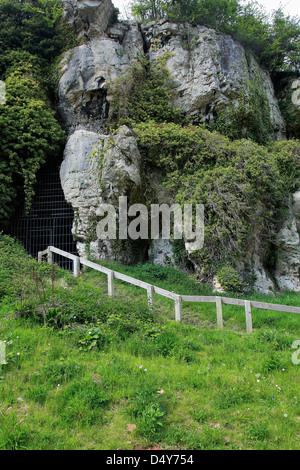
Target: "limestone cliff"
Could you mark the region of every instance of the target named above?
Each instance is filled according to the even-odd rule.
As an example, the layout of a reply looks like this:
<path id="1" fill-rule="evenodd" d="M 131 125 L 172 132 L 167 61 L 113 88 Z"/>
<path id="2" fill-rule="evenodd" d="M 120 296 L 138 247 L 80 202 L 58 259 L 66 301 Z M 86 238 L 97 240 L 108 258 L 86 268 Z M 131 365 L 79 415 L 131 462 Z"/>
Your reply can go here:
<path id="1" fill-rule="evenodd" d="M 118 195 L 126 195 L 130 200 L 139 194 L 140 202 L 143 194 L 141 157 L 132 131 L 123 125 L 114 136 L 109 136 L 105 129 L 111 110 L 111 86 L 132 64 L 139 54 L 146 55 L 151 62 L 167 53 L 166 66 L 172 79 L 173 103 L 192 123 L 213 122 L 232 105 L 237 108 L 240 104 L 240 97 L 248 94 L 252 83 L 263 92 L 270 115 L 272 138 L 279 139 L 285 137 L 285 125 L 278 106 L 270 76 L 256 61 L 253 56 L 246 55 L 243 47 L 229 36 L 201 26 L 177 25 L 165 20 L 140 26 L 134 23 L 124 22 L 112 23 L 114 8 L 110 0 L 72 0 L 65 2 L 66 18 L 73 26 L 82 44 L 66 53 L 60 65 L 59 96 L 59 107 L 68 135 L 61 172 L 61 180 L 66 199 L 72 206 L 76 214 L 73 226 L 73 233 L 78 242 L 78 249 L 81 254 L 91 253 L 97 259 L 114 256 L 111 244 L 97 237 L 98 208 L 101 202 L 115 203 Z M 278 235 L 280 256 L 281 260 L 276 272 L 279 285 L 300 291 L 299 268 L 299 234 L 296 228 L 295 213 L 291 211 L 287 224 Z M 253 256 L 253 267 L 257 276 L 256 289 L 267 292 L 274 287 L 273 282 L 265 271 L 260 261 Z M 159 263 L 171 258 L 171 244 L 158 241 L 152 247 L 152 258 Z M 290 254 L 286 260 L 286 248 Z M 287 230 L 293 230 L 291 237 Z"/>

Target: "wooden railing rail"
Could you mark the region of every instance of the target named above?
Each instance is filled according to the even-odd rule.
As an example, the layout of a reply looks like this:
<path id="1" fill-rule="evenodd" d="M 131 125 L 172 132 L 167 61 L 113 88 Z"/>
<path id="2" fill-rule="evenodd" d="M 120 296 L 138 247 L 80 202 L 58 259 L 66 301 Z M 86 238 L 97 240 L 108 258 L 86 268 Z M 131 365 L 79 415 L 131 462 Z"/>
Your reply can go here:
<path id="1" fill-rule="evenodd" d="M 246 324 L 246 329 L 248 333 L 252 332 L 252 317 L 251 308 L 255 308 L 292 313 L 300 314 L 300 307 L 298 307 L 240 299 L 217 296 L 205 296 L 179 295 L 148 283 L 105 267 L 81 257 L 74 255 L 52 246 L 49 246 L 48 248 L 38 253 L 38 261 L 42 261 L 43 256 L 47 255 L 47 261 L 52 264 L 52 252 L 72 260 L 73 260 L 73 273 L 75 277 L 79 277 L 80 273 L 80 265 L 89 267 L 107 275 L 108 287 L 108 295 L 114 296 L 114 278 L 142 288 L 147 291 L 148 302 L 150 306 L 154 305 L 154 293 L 175 301 L 175 321 L 182 321 L 182 302 L 207 302 L 216 304 L 217 316 L 217 326 L 223 328 L 222 304 L 229 305 L 243 306 L 245 308 Z"/>

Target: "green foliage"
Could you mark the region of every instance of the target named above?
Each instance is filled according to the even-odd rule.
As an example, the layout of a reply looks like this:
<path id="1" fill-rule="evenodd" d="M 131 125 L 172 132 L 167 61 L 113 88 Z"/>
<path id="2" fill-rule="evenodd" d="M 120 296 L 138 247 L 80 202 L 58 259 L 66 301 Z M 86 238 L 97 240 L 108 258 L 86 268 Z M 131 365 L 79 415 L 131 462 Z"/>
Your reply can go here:
<path id="1" fill-rule="evenodd" d="M 300 19 L 287 16 L 280 10 L 275 11 L 273 17 L 273 22 L 269 37 L 268 38 L 268 47 L 266 47 L 261 56 L 262 61 L 267 63 L 268 68 L 273 71 L 277 70 L 292 70 L 300 73 L 299 57 L 300 53 Z"/>
<path id="2" fill-rule="evenodd" d="M 63 11 L 63 3 L 59 0 L 25 0 L 21 2 L 17 0 L 0 0 L 0 46 L 1 50 L 4 55 L 11 50 L 21 50 L 26 51 L 33 55 L 43 58 L 47 61 L 51 61 L 61 53 L 68 45 L 72 43 L 72 33 L 67 25 L 64 24 L 62 19 Z M 3 58 L 1 56 L 0 65 L 0 71 Z"/>
<path id="3" fill-rule="evenodd" d="M 157 20 L 161 18 L 168 18 L 172 21 L 177 22 L 184 22 L 188 21 L 192 23 L 201 24 L 217 29 L 226 28 L 235 20 L 239 9 L 239 4 L 237 0 L 180 0 L 175 2 L 171 2 L 167 0 L 135 0 L 132 4 L 132 12 L 135 17 L 142 21 L 150 21 Z"/>
<path id="4" fill-rule="evenodd" d="M 29 211 L 34 193 L 34 187 L 37 172 L 46 159 L 61 153 L 64 140 L 64 135 L 53 109 L 53 103 L 55 99 L 55 88 L 53 68 L 57 58 L 65 49 L 75 44 L 74 35 L 69 26 L 63 22 L 63 6 L 60 0 L 0 0 L 0 46 L 1 50 L 0 65 L 0 79 L 6 82 L 6 105 L 0 105 L 0 145 L 1 165 L 0 188 L 0 205 L 1 227 L 4 228 L 14 211 L 17 199 L 25 199 L 25 210 Z"/>
<path id="5" fill-rule="evenodd" d="M 145 161 L 153 167 L 159 168 L 165 176 L 164 184 L 178 204 L 205 204 L 205 238 L 203 250 L 197 254 L 197 260 L 207 270 L 209 265 L 224 264 L 245 255 L 258 233 L 265 244 L 260 249 L 265 250 L 267 245 L 273 238 L 284 212 L 286 194 L 294 192 L 298 184 L 300 172 L 299 141 L 284 141 L 272 144 L 267 148 L 259 145 L 250 140 L 237 140 L 232 142 L 227 138 L 215 132 L 210 132 L 200 127 L 184 127 L 171 123 L 160 125 L 152 122 L 136 124 L 135 132 Z"/>
<path id="6" fill-rule="evenodd" d="M 0 231 L 0 300 L 5 297 L 9 299 L 14 299 L 18 312 L 31 312 L 40 301 L 45 301 L 45 296 L 46 284 L 45 279 L 51 272 L 51 266 L 43 264 L 38 264 L 35 259 L 28 256 L 21 244 L 10 237 L 3 235 Z"/>
<path id="7" fill-rule="evenodd" d="M 243 291 L 244 284 L 240 275 L 236 270 L 229 266 L 225 266 L 223 267 L 217 271 L 217 278 L 222 287 L 226 290 L 224 291 L 233 292 L 239 292 Z"/>
<path id="8" fill-rule="evenodd" d="M 116 120 L 118 124 L 126 124 L 130 126 L 137 122 L 145 122 L 152 120 L 159 123 L 172 121 L 179 122 L 179 114 L 177 110 L 173 108 L 170 102 L 171 97 L 170 80 L 168 72 L 165 66 L 167 55 L 151 64 L 144 56 L 139 56 L 126 73 L 113 83 L 111 90 L 113 96 L 112 103 L 112 121 Z"/>
<path id="9" fill-rule="evenodd" d="M 237 105 L 231 103 L 226 109 L 223 114 L 219 115 L 216 122 L 212 127 L 234 140 L 245 138 L 249 138 L 258 143 L 265 145 L 271 138 L 273 127 L 271 119 L 271 113 L 266 94 L 261 85 L 256 79 L 254 82 L 249 81 L 246 89 L 241 92 Z"/>
<path id="10" fill-rule="evenodd" d="M 57 153 L 61 151 L 61 147 L 64 140 L 64 134 L 56 119 L 54 112 L 51 108 L 47 97 L 38 79 L 38 72 L 34 65 L 34 57 L 13 69 L 8 68 L 6 79 L 6 104 L 0 107 L 0 148 L 1 158 L 7 177 L 3 193 L 1 193 L 1 203 L 3 219 L 8 219 L 12 212 L 13 205 L 2 204 L 9 198 L 11 202 L 13 196 L 22 194 L 22 186 L 25 196 L 25 202 L 26 210 L 29 210 L 34 192 L 34 187 L 37 172 L 47 158 L 51 158 Z M 14 188 L 14 192 L 10 189 L 11 183 Z"/>

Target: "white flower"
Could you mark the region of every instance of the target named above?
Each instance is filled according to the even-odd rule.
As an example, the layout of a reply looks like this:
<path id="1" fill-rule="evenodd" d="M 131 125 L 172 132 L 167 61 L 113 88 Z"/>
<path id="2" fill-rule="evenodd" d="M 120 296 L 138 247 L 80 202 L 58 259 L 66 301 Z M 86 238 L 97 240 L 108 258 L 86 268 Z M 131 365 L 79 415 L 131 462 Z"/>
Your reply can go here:
<path id="1" fill-rule="evenodd" d="M 144 369 L 145 373 L 147 370 L 148 369 Z"/>
<path id="2" fill-rule="evenodd" d="M 285 371 L 284 367 L 282 370 L 283 371 Z"/>
<path id="3" fill-rule="evenodd" d="M 17 355 L 19 356 L 20 354 L 18 351 Z"/>
<path id="4" fill-rule="evenodd" d="M 257 382 L 260 382 L 259 378 L 258 380 L 257 378 Z"/>
<path id="5" fill-rule="evenodd" d="M 142 369 L 143 367 L 143 365 L 141 365 L 140 364 L 139 369 Z"/>
<path id="6" fill-rule="evenodd" d="M 284 417 L 287 417 L 289 415 L 285 414 L 284 413 Z"/>

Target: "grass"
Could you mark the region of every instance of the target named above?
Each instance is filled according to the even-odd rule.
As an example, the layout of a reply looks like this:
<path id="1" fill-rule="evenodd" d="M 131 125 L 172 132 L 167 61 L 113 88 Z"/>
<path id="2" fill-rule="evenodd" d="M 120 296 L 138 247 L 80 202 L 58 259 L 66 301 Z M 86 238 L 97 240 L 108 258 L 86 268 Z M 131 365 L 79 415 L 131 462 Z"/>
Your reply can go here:
<path id="1" fill-rule="evenodd" d="M 36 262 L 23 254 L 19 247 L 6 238 L 0 237 L 0 340 L 6 341 L 6 364 L 0 367 L 0 449 L 70 450 L 75 449 L 131 450 L 158 446 L 164 449 L 248 449 L 252 450 L 299 449 L 299 365 L 292 363 L 292 343 L 300 337 L 299 316 L 277 312 L 253 311 L 253 334 L 246 334 L 243 308 L 224 306 L 224 330 L 217 329 L 215 306 L 211 304 L 184 304 L 182 325 L 174 322 L 174 302 L 155 295 L 155 310 L 149 311 L 144 290 L 116 281 L 116 299 L 107 299 L 106 277 L 88 269 L 77 281 L 68 273 Z M 209 287 L 195 284 L 192 278 L 171 268 L 144 266 L 127 267 L 108 264 L 120 271 L 178 293 L 210 295 Z M 269 301 L 300 306 L 299 295 L 284 293 Z M 8 265 L 6 248 L 13 260 Z M 267 300 L 262 296 L 254 296 L 261 301 Z"/>

